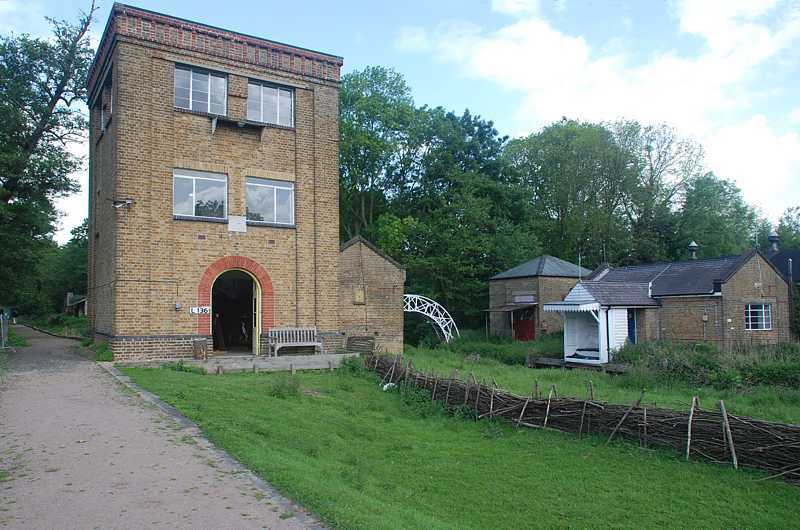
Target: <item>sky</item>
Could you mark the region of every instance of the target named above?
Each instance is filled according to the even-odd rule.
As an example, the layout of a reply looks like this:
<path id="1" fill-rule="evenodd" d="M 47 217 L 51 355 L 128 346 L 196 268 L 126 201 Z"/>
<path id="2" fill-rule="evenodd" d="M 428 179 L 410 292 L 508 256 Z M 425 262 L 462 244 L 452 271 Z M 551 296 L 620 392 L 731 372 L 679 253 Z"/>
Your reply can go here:
<path id="1" fill-rule="evenodd" d="M 644 123 L 669 123 L 680 135 L 698 140 L 705 149 L 707 169 L 738 184 L 747 200 L 775 223 L 786 208 L 800 204 L 800 0 L 460 0 L 350 1 L 310 0 L 242 2 L 140 0 L 133 5 L 253 35 L 344 56 L 343 74 L 375 64 L 391 67 L 404 75 L 418 105 L 442 106 L 460 113 L 465 109 L 493 121 L 501 135 L 525 136 L 562 117 L 588 121 L 638 120 Z M 89 2 L 69 0 L 0 0 L 0 31 L 47 35 L 45 16 L 73 19 Z M 56 237 L 61 243 L 69 239 L 69 231 L 86 217 L 86 172 L 76 174 L 83 192 L 57 202 L 63 213 Z M 112 3 L 101 2 L 92 37 L 99 40 Z M 88 155 L 86 144 L 74 147 L 75 152 Z"/>

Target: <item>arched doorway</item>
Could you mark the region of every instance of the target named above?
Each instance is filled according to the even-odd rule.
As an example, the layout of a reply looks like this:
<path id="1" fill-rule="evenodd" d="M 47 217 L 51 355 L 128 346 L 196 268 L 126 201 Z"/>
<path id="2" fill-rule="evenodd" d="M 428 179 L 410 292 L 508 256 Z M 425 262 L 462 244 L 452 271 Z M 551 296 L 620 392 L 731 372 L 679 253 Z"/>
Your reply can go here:
<path id="1" fill-rule="evenodd" d="M 212 315 L 211 332 L 215 351 L 230 353 L 259 353 L 261 313 L 261 287 L 255 277 L 243 270 L 233 269 L 221 273 L 214 281 L 211 291 L 211 311 Z"/>

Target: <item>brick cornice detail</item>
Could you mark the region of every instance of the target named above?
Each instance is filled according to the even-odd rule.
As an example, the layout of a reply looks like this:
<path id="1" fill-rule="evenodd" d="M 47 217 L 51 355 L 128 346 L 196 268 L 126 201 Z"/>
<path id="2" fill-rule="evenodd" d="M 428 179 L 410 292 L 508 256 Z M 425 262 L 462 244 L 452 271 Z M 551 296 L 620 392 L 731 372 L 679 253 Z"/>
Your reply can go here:
<path id="1" fill-rule="evenodd" d="M 210 306 L 213 284 L 219 275 L 228 270 L 243 270 L 254 276 L 260 285 L 261 291 L 261 330 L 265 331 L 274 326 L 274 314 L 275 314 L 273 285 L 269 275 L 263 267 L 252 259 L 242 256 L 226 256 L 215 261 L 206 269 L 199 283 L 197 302 L 198 306 Z M 211 335 L 211 315 L 198 315 L 197 331 L 199 335 Z"/>
<path id="2" fill-rule="evenodd" d="M 121 4 L 115 2 L 88 77 L 88 86 L 91 93 L 116 35 L 120 35 L 169 46 L 182 50 L 206 54 L 247 64 L 327 81 L 339 82 L 343 61 L 341 57 L 330 55 L 234 32 Z"/>

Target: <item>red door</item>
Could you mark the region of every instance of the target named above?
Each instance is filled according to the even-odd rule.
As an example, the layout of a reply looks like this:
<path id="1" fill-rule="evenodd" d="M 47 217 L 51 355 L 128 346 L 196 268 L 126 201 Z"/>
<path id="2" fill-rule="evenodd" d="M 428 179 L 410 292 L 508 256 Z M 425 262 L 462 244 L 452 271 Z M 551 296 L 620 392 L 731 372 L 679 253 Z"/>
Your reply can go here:
<path id="1" fill-rule="evenodd" d="M 515 311 L 513 324 L 514 328 L 514 339 L 518 341 L 531 341 L 535 339 L 535 331 L 533 310 Z"/>

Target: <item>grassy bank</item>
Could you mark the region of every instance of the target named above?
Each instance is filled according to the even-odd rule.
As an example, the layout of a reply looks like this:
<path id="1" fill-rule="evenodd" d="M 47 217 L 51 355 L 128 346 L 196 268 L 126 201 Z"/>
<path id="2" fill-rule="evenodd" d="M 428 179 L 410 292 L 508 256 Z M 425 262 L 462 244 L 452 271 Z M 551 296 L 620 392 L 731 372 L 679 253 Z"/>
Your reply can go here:
<path id="1" fill-rule="evenodd" d="M 84 316 L 78 316 L 56 313 L 56 314 L 33 316 L 22 316 L 17 319 L 21 322 L 60 335 L 72 337 L 88 337 L 89 329 L 88 319 Z"/>
<path id="2" fill-rule="evenodd" d="M 758 385 L 743 387 L 717 388 L 709 385 L 695 384 L 678 379 L 657 379 L 637 372 L 624 376 L 613 376 L 598 371 L 550 369 L 530 369 L 520 366 L 509 366 L 494 359 L 483 357 L 475 363 L 463 354 L 445 349 L 421 349 L 408 347 L 406 353 L 417 369 L 447 374 L 456 368 L 464 378 L 473 373 L 479 379 L 496 380 L 499 386 L 523 395 L 530 393 L 536 380 L 545 394 L 551 384 L 556 384 L 559 394 L 580 397 L 586 396 L 588 380 L 592 381 L 596 399 L 618 403 L 628 403 L 637 399 L 642 388 L 646 388 L 645 403 L 654 406 L 688 409 L 693 395 L 699 396 L 701 407 L 708 408 L 716 407 L 717 401 L 724 400 L 728 410 L 734 414 L 755 417 L 767 420 L 800 424 L 800 389 L 771 385 Z"/>
<path id="3" fill-rule="evenodd" d="M 722 467 L 681 461 L 677 456 L 648 452 L 623 444 L 604 447 L 599 439 L 578 440 L 560 433 L 516 430 L 501 422 L 476 422 L 448 416 L 422 395 L 380 391 L 374 378 L 341 370 L 335 373 L 204 375 L 166 369 L 124 368 L 126 374 L 198 423 L 210 439 L 291 497 L 298 500 L 335 528 L 504 528 L 543 527 L 782 527 L 794 520 L 800 489 L 774 482 L 752 482 L 757 475 Z"/>

